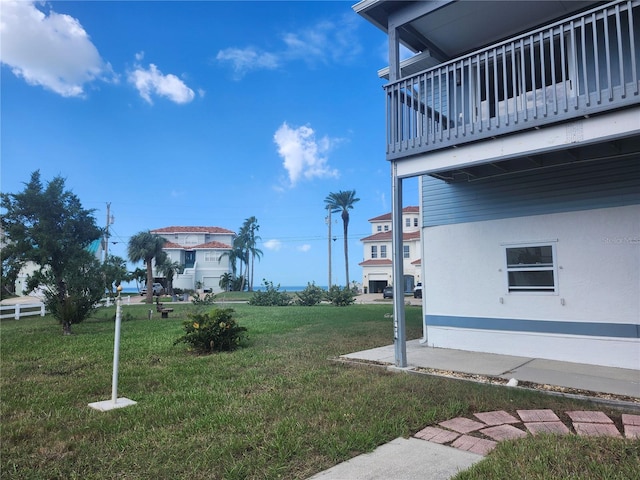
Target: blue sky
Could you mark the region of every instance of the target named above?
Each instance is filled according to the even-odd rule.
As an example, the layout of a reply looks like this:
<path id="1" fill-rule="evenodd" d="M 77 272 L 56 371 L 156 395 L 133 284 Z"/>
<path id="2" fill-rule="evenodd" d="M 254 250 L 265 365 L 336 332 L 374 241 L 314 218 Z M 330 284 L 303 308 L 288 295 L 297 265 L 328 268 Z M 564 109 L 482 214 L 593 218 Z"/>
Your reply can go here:
<path id="1" fill-rule="evenodd" d="M 107 201 L 115 218 L 109 252 L 126 258 L 127 239 L 140 231 L 175 225 L 218 226 L 236 231 L 246 217 L 257 217 L 263 257 L 255 269 L 256 287 L 263 277 L 281 285 L 305 285 L 309 280 L 326 286 L 328 272 L 325 198 L 330 192 L 355 189 L 360 200 L 352 211 L 349 229 L 350 279 L 361 281 L 362 243 L 358 240 L 370 233 L 368 219 L 391 211 L 390 172 L 384 153 L 384 94 L 377 70 L 387 65 L 386 35 L 351 11 L 352 2 L 331 1 L 309 2 L 163 2 L 33 2 L 0 0 L 1 120 L 1 191 L 18 192 L 38 168 L 46 181 L 60 174 L 85 207 L 94 210 L 98 225 L 105 226 Z M 341 220 L 334 214 L 333 283 L 344 284 L 344 264 Z M 417 181 L 404 181 L 404 205 L 417 205 Z"/>

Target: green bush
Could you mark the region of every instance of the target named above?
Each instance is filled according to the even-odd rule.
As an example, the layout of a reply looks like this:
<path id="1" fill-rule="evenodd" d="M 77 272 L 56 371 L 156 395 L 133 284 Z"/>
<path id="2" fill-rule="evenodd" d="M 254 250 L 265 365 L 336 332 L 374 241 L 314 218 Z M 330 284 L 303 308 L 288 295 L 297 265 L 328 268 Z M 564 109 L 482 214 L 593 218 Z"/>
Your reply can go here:
<path id="1" fill-rule="evenodd" d="M 355 300 L 355 295 L 353 289 L 346 287 L 342 288 L 335 285 L 330 287 L 329 291 L 327 292 L 326 297 L 333 305 L 338 306 L 347 306 L 353 304 Z"/>
<path id="2" fill-rule="evenodd" d="M 209 353 L 223 351 L 232 351 L 239 347 L 247 329 L 239 326 L 233 317 L 234 310 L 229 308 L 224 309 L 216 309 L 206 313 L 193 313 L 188 315 L 189 319 L 183 323 L 185 330 L 185 334 L 173 343 L 176 344 L 183 342 L 189 344 L 191 348 L 199 353 Z"/>
<path id="3" fill-rule="evenodd" d="M 263 279 L 264 291 L 258 291 L 253 294 L 249 301 L 249 305 L 260 306 L 287 306 L 292 304 L 293 300 L 291 296 L 286 291 L 280 292 L 280 285 L 274 286 L 272 282 Z"/>
<path id="4" fill-rule="evenodd" d="M 313 306 L 318 304 L 325 298 L 326 292 L 321 288 L 315 285 L 315 283 L 308 283 L 307 286 L 303 291 L 296 293 L 297 297 L 295 304 L 303 306 Z"/>

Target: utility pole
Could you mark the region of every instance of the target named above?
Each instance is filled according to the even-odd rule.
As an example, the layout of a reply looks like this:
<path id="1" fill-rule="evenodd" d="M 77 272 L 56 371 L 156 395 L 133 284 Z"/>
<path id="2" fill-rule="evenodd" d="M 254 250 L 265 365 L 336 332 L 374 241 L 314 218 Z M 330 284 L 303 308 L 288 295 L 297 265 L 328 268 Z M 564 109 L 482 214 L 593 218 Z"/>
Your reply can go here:
<path id="1" fill-rule="evenodd" d="M 110 208 L 111 202 L 107 202 L 106 217 L 106 224 L 104 242 L 104 262 L 107 262 L 108 258 L 109 231 L 109 226 L 114 223 L 114 220 L 110 213 Z"/>
<path id="2" fill-rule="evenodd" d="M 331 224 L 332 223 L 331 216 L 331 207 L 327 205 L 328 213 L 327 219 L 328 229 L 328 291 L 331 287 L 332 281 L 331 282 L 332 276 L 331 266 L 332 262 L 332 254 L 331 252 L 332 248 L 331 243 L 332 239 Z"/>

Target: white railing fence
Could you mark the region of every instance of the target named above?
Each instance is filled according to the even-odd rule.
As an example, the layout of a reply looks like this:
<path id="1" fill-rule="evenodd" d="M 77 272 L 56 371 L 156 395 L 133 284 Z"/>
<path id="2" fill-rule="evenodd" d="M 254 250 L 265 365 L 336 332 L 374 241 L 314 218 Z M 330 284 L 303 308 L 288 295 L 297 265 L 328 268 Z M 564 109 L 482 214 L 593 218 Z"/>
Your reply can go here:
<path id="1" fill-rule="evenodd" d="M 0 319 L 11 318 L 18 320 L 23 317 L 36 315 L 43 316 L 45 315 L 45 305 L 41 302 L 36 303 L 24 304 L 19 303 L 10 305 L 0 305 Z"/>

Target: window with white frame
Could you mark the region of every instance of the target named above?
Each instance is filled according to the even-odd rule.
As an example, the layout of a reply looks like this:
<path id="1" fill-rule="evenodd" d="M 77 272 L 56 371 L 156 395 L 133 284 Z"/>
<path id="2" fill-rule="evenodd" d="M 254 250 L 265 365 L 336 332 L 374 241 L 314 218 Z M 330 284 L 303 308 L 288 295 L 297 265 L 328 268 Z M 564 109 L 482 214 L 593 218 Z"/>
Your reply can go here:
<path id="1" fill-rule="evenodd" d="M 556 251 L 554 242 L 547 243 L 513 244 L 504 245 L 505 253 L 508 291 L 513 293 L 524 292 L 557 293 L 557 272 Z"/>
<path id="2" fill-rule="evenodd" d="M 403 245 L 403 258 L 410 258 L 410 246 L 408 245 Z"/>
<path id="3" fill-rule="evenodd" d="M 372 259 L 376 259 L 377 257 L 377 247 L 376 245 L 372 245 L 371 248 L 371 257 Z"/>
<path id="4" fill-rule="evenodd" d="M 218 255 L 216 252 L 208 251 L 206 251 L 204 257 L 205 257 L 204 260 L 206 262 L 217 262 L 218 260 Z"/>
<path id="5" fill-rule="evenodd" d="M 414 227 L 418 227 L 418 218 L 416 218 L 418 217 L 414 218 Z"/>
<path id="6" fill-rule="evenodd" d="M 381 245 L 380 248 L 380 257 L 383 258 L 387 258 L 387 246 L 385 245 Z"/>
<path id="7" fill-rule="evenodd" d="M 388 225 L 384 225 L 384 229 L 385 233 L 387 231 L 389 231 L 389 227 Z"/>
<path id="8" fill-rule="evenodd" d="M 406 227 L 410 227 L 411 225 L 411 218 L 407 217 L 405 220 L 405 225 Z"/>
<path id="9" fill-rule="evenodd" d="M 381 232 L 382 231 L 382 227 L 381 225 L 377 225 L 377 232 Z"/>

